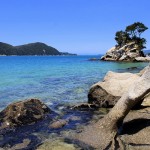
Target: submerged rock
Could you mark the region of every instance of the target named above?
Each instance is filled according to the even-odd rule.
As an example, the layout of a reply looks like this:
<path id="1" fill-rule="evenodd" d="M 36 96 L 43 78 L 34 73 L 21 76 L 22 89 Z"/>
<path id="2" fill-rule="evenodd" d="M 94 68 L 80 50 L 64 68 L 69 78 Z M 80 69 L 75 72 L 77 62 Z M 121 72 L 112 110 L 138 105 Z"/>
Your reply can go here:
<path id="1" fill-rule="evenodd" d="M 28 139 L 24 139 L 21 143 L 16 144 L 9 149 L 15 150 L 26 149 L 27 149 L 28 145 L 32 142 Z"/>
<path id="2" fill-rule="evenodd" d="M 62 140 L 57 139 L 55 140 L 48 140 L 42 144 L 42 145 L 37 148 L 37 150 L 76 150 L 79 148 L 75 147 L 75 145 L 71 144 L 69 144 L 65 142 Z"/>
<path id="3" fill-rule="evenodd" d="M 78 104 L 71 107 L 71 109 L 85 111 L 90 110 L 94 110 L 98 108 L 99 107 L 95 104 L 83 103 L 79 104 Z"/>
<path id="4" fill-rule="evenodd" d="M 28 99 L 30 100 L 21 101 L 13 103 L 7 106 L 4 110 L 0 112 L 0 116 L 1 126 L 3 128 L 9 127 L 13 127 L 25 125 L 34 123 L 44 118 L 45 114 L 49 113 L 51 110 L 43 103 L 40 100 L 36 99 Z"/>
<path id="5" fill-rule="evenodd" d="M 100 61 L 100 59 L 98 58 L 90 58 L 89 61 Z"/>
<path id="6" fill-rule="evenodd" d="M 64 127 L 68 122 L 69 121 L 64 119 L 60 119 L 56 121 L 55 121 L 48 126 L 51 128 L 56 129 Z"/>

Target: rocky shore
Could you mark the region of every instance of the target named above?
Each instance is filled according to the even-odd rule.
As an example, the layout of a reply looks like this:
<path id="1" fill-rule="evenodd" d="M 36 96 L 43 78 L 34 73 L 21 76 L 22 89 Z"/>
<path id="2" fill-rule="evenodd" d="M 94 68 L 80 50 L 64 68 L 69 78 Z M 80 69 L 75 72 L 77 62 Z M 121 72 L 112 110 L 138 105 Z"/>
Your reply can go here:
<path id="1" fill-rule="evenodd" d="M 150 79 L 150 66 L 148 66 L 136 74 L 130 73 L 122 73 L 108 72 L 103 80 L 93 85 L 90 89 L 88 95 L 88 103 L 78 104 L 74 106 L 67 106 L 62 109 L 58 108 L 59 112 L 55 112 L 38 99 L 30 99 L 10 104 L 10 105 L 0 112 L 0 145 L 1 149 L 8 149 L 12 150 L 23 149 L 31 149 L 44 150 L 55 149 L 60 150 L 91 149 L 137 149 L 148 150 L 150 147 Z"/>
<path id="2" fill-rule="evenodd" d="M 117 46 L 113 47 L 107 51 L 105 55 L 101 57 L 101 60 L 110 61 L 128 61 L 143 62 L 148 62 L 150 61 L 150 57 L 149 56 L 145 56 L 142 50 L 139 49 L 138 44 L 134 43 L 136 42 L 131 42 L 129 43 L 128 43 L 120 47 L 121 46 Z"/>

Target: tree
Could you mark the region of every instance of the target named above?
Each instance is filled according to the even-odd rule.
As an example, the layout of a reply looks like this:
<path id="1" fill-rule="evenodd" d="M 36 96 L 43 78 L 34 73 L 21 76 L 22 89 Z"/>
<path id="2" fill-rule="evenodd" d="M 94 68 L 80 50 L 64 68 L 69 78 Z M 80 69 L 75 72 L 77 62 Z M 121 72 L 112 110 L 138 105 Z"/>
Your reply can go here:
<path id="1" fill-rule="evenodd" d="M 147 27 L 142 23 L 140 22 L 136 22 L 126 27 L 125 32 L 127 32 L 131 37 L 131 38 L 135 37 L 139 37 L 140 39 L 141 34 L 149 28 Z"/>
<path id="2" fill-rule="evenodd" d="M 125 31 L 121 31 L 123 30 L 116 32 L 115 39 L 118 45 L 116 46 L 120 46 L 120 47 L 130 42 L 135 42 L 138 46 L 140 50 L 144 48 L 145 48 L 146 40 L 145 38 L 141 38 L 141 34 L 149 28 L 147 27 L 142 23 L 140 22 L 136 22 L 126 27 Z"/>
<path id="3" fill-rule="evenodd" d="M 128 33 L 121 30 L 121 31 L 116 32 L 115 39 L 116 40 L 118 45 L 121 46 L 128 42 L 130 39 L 129 34 Z"/>

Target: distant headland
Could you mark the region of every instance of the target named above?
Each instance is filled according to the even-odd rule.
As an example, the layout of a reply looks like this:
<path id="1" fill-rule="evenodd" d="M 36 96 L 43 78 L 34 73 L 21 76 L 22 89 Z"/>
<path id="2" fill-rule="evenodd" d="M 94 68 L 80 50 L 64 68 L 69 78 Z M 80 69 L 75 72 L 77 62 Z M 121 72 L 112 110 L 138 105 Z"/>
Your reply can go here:
<path id="1" fill-rule="evenodd" d="M 76 55 L 78 54 L 73 54 L 66 52 L 61 52 L 56 49 L 56 48 L 49 46 L 44 43 L 38 42 L 26 44 L 17 46 L 13 46 L 9 44 L 1 42 L 0 43 L 0 55 L 9 56 L 15 55 L 19 56 L 26 55 L 40 55 L 38 56 L 43 55 Z"/>

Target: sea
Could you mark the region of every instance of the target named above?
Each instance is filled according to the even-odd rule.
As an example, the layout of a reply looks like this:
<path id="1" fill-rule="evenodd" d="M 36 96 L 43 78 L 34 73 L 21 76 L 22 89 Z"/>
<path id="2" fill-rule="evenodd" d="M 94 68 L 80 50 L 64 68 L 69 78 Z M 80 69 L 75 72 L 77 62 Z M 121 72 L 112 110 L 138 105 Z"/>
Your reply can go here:
<path id="1" fill-rule="evenodd" d="M 5 56 L 0 56 L 0 110 L 4 109 L 10 103 L 31 98 L 36 98 L 41 100 L 49 106 L 51 107 L 58 104 L 71 104 L 71 105 L 88 101 L 87 95 L 90 88 L 95 82 L 101 81 L 108 71 L 122 72 L 126 72 L 126 71 L 135 73 L 139 71 L 145 67 L 149 63 L 141 63 L 121 62 L 123 63 L 118 62 L 98 61 L 90 61 L 90 58 L 96 58 L 98 59 L 102 56 L 98 55 L 85 55 L 81 56 L 9 56 L 3 57 Z"/>
<path id="2" fill-rule="evenodd" d="M 79 110 L 69 109 L 73 106 L 88 101 L 87 95 L 90 88 L 93 84 L 99 81 L 102 81 L 104 77 L 108 71 L 123 72 L 129 72 L 136 73 L 145 67 L 148 63 L 113 62 L 103 61 L 91 61 L 90 58 L 95 58 L 99 59 L 101 56 L 98 55 L 94 56 L 4 56 L 0 56 L 0 110 L 2 110 L 11 103 L 31 98 L 35 98 L 39 99 L 48 105 L 52 111 L 48 114 L 42 120 L 35 123 L 22 126 L 16 128 L 0 129 L 0 148 L 7 149 L 16 149 L 14 148 L 25 150 L 33 150 L 46 141 L 50 141 L 47 149 L 52 149 L 51 147 L 57 146 L 57 143 L 55 143 L 58 139 L 66 141 L 66 137 L 71 136 L 74 134 L 80 133 L 82 128 L 87 125 L 91 121 L 96 121 L 103 117 L 109 110 L 101 108 L 98 110 Z M 60 119 L 67 121 L 66 125 L 63 127 L 54 129 L 50 127 L 50 125 Z M 70 143 L 74 143 L 77 149 L 81 149 L 79 145 L 68 139 Z M 29 144 L 23 145 L 24 141 L 29 141 Z"/>

